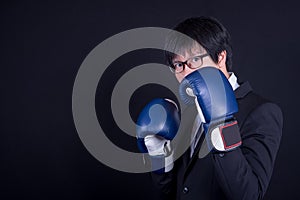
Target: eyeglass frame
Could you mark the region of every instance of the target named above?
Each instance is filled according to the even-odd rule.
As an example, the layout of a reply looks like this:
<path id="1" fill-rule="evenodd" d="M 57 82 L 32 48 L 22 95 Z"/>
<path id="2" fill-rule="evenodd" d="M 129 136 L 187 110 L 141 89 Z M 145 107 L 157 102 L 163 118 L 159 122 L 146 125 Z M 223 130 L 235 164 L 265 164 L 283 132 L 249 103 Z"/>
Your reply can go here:
<path id="1" fill-rule="evenodd" d="M 176 72 L 175 68 L 177 67 L 175 67 L 173 62 L 171 65 L 172 66 L 169 66 L 171 72 L 175 74 L 177 74 L 181 73 L 185 70 L 185 66 L 187 66 L 191 69 L 197 69 L 201 67 L 203 63 L 203 58 L 210 55 L 208 53 L 207 54 L 206 52 L 205 54 L 193 56 L 189 58 L 185 61 L 183 62 L 177 61 L 177 63 L 181 63 L 183 65 L 182 70 L 183 71 L 177 72 Z M 196 57 L 199 57 L 201 60 L 201 65 L 194 68 L 189 66 L 188 63 L 188 61 Z"/>

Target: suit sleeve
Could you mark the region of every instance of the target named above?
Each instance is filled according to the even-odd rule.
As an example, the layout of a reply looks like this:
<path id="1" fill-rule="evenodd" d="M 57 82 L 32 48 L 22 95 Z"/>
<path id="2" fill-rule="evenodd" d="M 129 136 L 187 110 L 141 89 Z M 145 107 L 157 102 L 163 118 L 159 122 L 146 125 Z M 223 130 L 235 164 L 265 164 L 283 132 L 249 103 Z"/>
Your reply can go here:
<path id="1" fill-rule="evenodd" d="M 228 199 L 237 200 L 255 200 L 262 199 L 267 189 L 271 177 L 276 156 L 280 143 L 282 132 L 283 120 L 282 113 L 279 107 L 272 103 L 264 103 L 251 112 L 240 129 L 242 140 L 242 145 L 235 150 L 224 154 L 214 154 L 213 157 L 214 165 L 216 170 L 216 174 L 219 184 L 226 195 Z"/>
<path id="2" fill-rule="evenodd" d="M 173 169 L 169 172 L 161 174 L 151 173 L 153 182 L 155 186 L 157 193 L 159 193 L 159 199 L 168 199 L 172 200 L 176 199 L 177 186 L 178 182 L 177 183 L 178 177 L 178 173 L 180 169 L 183 165 L 183 160 L 185 156 L 181 155 L 181 150 L 189 155 L 189 151 L 183 150 L 190 145 L 190 140 L 194 121 L 198 113 L 194 106 L 195 105 L 191 105 L 186 108 L 182 114 L 180 129 L 176 137 L 178 138 L 174 144 L 175 148 L 174 149 L 174 155 L 179 158 L 174 161 L 174 165 Z"/>
<path id="3" fill-rule="evenodd" d="M 156 199 L 164 200 L 168 200 L 175 199 L 176 193 L 175 188 L 176 190 L 176 186 L 174 174 L 174 169 L 173 169 L 169 172 L 161 174 L 151 173 L 152 179 L 156 189 L 155 191 L 156 193 Z"/>

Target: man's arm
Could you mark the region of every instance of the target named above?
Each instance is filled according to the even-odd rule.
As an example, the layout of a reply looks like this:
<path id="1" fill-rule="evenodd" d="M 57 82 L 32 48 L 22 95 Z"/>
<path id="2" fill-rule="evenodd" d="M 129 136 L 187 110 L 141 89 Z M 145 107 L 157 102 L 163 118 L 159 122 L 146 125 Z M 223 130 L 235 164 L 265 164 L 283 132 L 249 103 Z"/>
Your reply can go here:
<path id="1" fill-rule="evenodd" d="M 241 128 L 242 146 L 232 151 L 223 153 L 217 153 L 213 155 L 214 162 L 216 173 L 219 183 L 227 197 L 232 200 L 239 199 L 247 199 L 251 200 L 262 199 L 266 191 L 270 181 L 276 156 L 280 143 L 282 132 L 283 120 L 282 113 L 279 107 L 272 103 L 265 103 L 256 108 L 246 119 L 244 124 Z"/>
<path id="2" fill-rule="evenodd" d="M 155 186 L 156 192 L 158 193 L 159 197 L 159 199 L 164 200 L 171 200 L 175 199 L 176 195 L 176 178 L 174 170 L 175 172 L 175 167 L 169 172 L 167 172 L 162 174 L 154 173 L 152 172 L 151 174 L 153 182 L 153 183 Z"/>

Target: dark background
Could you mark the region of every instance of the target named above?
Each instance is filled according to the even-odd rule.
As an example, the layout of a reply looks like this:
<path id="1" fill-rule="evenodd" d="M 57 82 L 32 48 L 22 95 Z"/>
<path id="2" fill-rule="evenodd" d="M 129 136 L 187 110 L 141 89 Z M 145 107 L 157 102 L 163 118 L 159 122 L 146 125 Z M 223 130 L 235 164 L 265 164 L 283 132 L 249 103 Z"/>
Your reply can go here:
<path id="1" fill-rule="evenodd" d="M 234 70 L 241 80 L 249 80 L 255 90 L 266 97 L 278 103 L 284 112 L 284 127 L 282 141 L 275 166 L 273 176 L 265 199 L 299 199 L 299 138 L 299 82 L 298 84 L 300 35 L 299 20 L 300 16 L 297 1 L 253 1 L 249 2 L 239 1 L 170 1 L 154 0 L 152 1 L 110 1 L 106 2 L 96 1 L 9 1 L 0 3 L 0 16 L 1 32 L 0 43 L 1 53 L 0 64 L 1 68 L 0 77 L 1 96 L 0 113 L 1 118 L 0 153 L 0 199 L 15 199 L 19 198 L 40 199 L 151 199 L 153 188 L 149 174 L 131 174 L 118 171 L 105 166 L 88 153 L 79 138 L 74 125 L 72 114 L 72 89 L 76 74 L 83 60 L 94 47 L 109 37 L 122 31 L 134 28 L 151 26 L 171 28 L 182 19 L 191 16 L 208 15 L 216 17 L 227 27 L 232 37 L 234 56 Z M 96 96 L 96 104 L 102 124 L 114 131 L 107 133 L 112 140 L 123 148 L 136 151 L 135 140 L 119 131 L 112 122 L 111 113 L 107 109 L 113 84 L 125 71 L 138 64 L 153 62 L 161 62 L 161 51 L 141 50 L 123 56 L 110 66 L 98 86 L 108 85 L 105 91 L 99 89 Z M 148 90 L 147 99 L 153 91 L 153 87 L 144 87 L 144 92 Z M 162 94 L 164 90 L 158 87 L 158 94 Z M 121 62 L 124 67 L 119 70 Z"/>

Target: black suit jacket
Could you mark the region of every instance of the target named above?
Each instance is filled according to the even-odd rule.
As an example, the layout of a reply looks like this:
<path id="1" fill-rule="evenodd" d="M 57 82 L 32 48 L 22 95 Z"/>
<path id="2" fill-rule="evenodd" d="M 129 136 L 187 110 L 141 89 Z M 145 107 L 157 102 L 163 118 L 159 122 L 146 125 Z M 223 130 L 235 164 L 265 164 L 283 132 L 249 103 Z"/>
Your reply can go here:
<path id="1" fill-rule="evenodd" d="M 278 150 L 281 138 L 283 122 L 281 109 L 275 104 L 264 99 L 253 92 L 249 83 L 245 82 L 235 92 L 239 108 L 239 112 L 235 116 L 239 124 L 242 141 L 242 145 L 238 148 L 230 152 L 222 153 L 212 152 L 207 155 L 201 156 L 201 152 L 206 149 L 206 144 L 205 139 L 199 141 L 192 158 L 190 158 L 190 151 L 188 150 L 174 162 L 174 167 L 169 173 L 159 174 L 152 173 L 152 178 L 160 193 L 161 199 L 188 199 L 219 200 L 223 199 L 236 200 L 246 199 L 253 200 L 262 199 L 267 189 L 272 173 L 276 155 Z M 191 127 L 185 129 L 185 135 L 190 135 Z M 188 137 L 184 137 L 180 142 L 184 142 Z M 196 112 L 191 111 L 192 115 L 196 116 Z"/>

